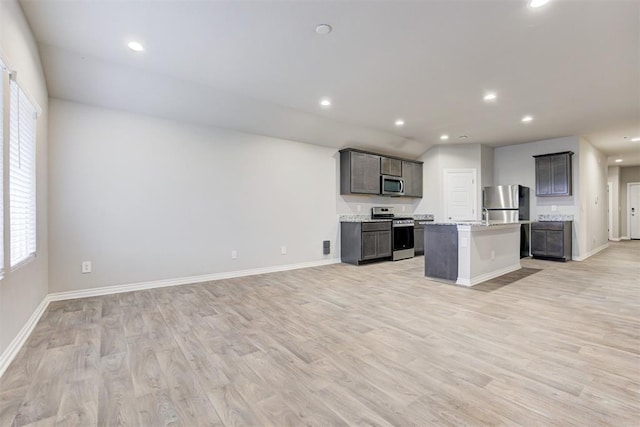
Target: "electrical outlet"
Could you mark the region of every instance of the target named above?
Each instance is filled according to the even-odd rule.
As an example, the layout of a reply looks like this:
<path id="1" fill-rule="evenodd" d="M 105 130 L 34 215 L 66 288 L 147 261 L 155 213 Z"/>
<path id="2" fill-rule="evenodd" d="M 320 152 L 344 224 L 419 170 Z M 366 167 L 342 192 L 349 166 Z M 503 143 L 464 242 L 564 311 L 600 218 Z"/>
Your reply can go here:
<path id="1" fill-rule="evenodd" d="M 556 205 L 552 205 L 551 207 L 551 211 L 555 212 L 556 210 L 557 212 L 557 207 Z"/>
<path id="2" fill-rule="evenodd" d="M 92 265 L 91 261 L 83 261 L 82 263 L 81 272 L 84 274 L 91 273 L 92 271 Z"/>
<path id="3" fill-rule="evenodd" d="M 357 205 L 356 208 L 357 212 L 361 212 L 361 205 Z"/>
<path id="4" fill-rule="evenodd" d="M 287 254 L 287 250 L 286 246 L 281 246 L 281 253 L 282 255 L 286 255 Z"/>
<path id="5" fill-rule="evenodd" d="M 237 259 L 237 252 L 236 250 L 232 250 L 231 253 L 231 258 L 233 259 Z"/>
<path id="6" fill-rule="evenodd" d="M 405 205 L 402 205 L 401 207 L 401 211 L 404 212 L 405 212 Z"/>
<path id="7" fill-rule="evenodd" d="M 491 252 L 491 260 L 495 260 L 495 252 L 493 249 Z"/>

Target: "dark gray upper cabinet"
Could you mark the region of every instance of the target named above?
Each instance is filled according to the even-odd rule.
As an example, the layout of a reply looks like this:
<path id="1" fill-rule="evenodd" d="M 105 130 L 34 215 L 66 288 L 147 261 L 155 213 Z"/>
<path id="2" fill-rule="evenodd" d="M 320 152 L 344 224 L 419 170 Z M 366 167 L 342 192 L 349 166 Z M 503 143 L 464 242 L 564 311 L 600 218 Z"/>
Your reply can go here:
<path id="1" fill-rule="evenodd" d="M 541 197 L 568 196 L 572 194 L 572 151 L 565 152 L 534 156 L 535 160 L 536 196 Z"/>
<path id="2" fill-rule="evenodd" d="M 423 197 L 423 164 L 421 163 L 406 161 L 402 161 L 402 165 L 403 177 L 405 185 L 405 196 L 410 197 Z"/>
<path id="3" fill-rule="evenodd" d="M 342 150 L 340 153 L 340 172 L 341 194 L 380 194 L 380 156 L 373 154 L 347 150 Z"/>
<path id="4" fill-rule="evenodd" d="M 423 163 L 397 158 L 388 157 L 373 153 L 348 148 L 340 151 L 340 194 L 344 195 L 353 194 L 364 194 L 381 195 L 381 175 L 389 175 L 402 177 L 405 185 L 404 196 L 409 197 L 423 197 Z"/>
<path id="5" fill-rule="evenodd" d="M 385 157 L 381 157 L 381 171 L 382 175 L 403 176 L 403 161 L 399 159 Z"/>

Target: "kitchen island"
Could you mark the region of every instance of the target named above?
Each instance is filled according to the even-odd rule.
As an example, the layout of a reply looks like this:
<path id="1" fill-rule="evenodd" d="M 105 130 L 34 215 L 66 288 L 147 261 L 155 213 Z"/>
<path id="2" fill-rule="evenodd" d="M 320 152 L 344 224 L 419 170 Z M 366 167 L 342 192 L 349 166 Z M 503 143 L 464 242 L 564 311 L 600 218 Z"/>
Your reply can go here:
<path id="1" fill-rule="evenodd" d="M 500 224 L 485 224 L 478 222 L 462 222 L 460 223 L 440 223 L 428 224 L 424 225 L 425 263 L 425 276 L 432 279 L 464 286 L 471 286 L 516 270 L 520 269 L 520 223 Z"/>

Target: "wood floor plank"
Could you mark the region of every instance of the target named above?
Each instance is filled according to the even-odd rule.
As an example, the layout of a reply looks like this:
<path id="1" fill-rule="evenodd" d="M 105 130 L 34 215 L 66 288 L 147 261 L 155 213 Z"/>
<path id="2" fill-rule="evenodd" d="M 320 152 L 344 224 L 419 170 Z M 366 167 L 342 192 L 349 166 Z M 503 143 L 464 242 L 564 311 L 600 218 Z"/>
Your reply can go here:
<path id="1" fill-rule="evenodd" d="M 84 426 L 143 425 L 227 426 L 369 425 L 386 426 L 494 425 L 635 426 L 640 418 L 640 241 L 612 242 L 609 248 L 583 262 L 559 263 L 525 258 L 522 262 L 529 270 L 494 279 L 479 291 L 430 281 L 423 277 L 423 258 L 355 266 L 342 264 L 51 303 L 0 381 L 0 426 L 80 425 Z"/>
<path id="2" fill-rule="evenodd" d="M 259 421 L 254 412 L 235 388 L 231 385 L 227 385 L 220 388 L 207 391 L 209 399 L 215 408 L 218 415 L 226 427 L 232 427 L 239 426 L 260 425 Z"/>
<path id="3" fill-rule="evenodd" d="M 97 426 L 98 416 L 99 382 L 98 376 L 93 378 L 70 382 L 66 384 L 60 403 L 60 406 L 56 418 L 56 426 Z"/>
<path id="4" fill-rule="evenodd" d="M 11 426 L 13 423 L 28 390 L 27 386 L 20 388 L 16 388 L 6 391 L 0 391 L 0 426 Z"/>
<path id="5" fill-rule="evenodd" d="M 136 400 L 140 425 L 145 426 L 189 426 L 193 420 L 182 420 L 178 407 L 171 398 L 168 390 L 159 390 L 152 393 L 138 397 Z"/>
<path id="6" fill-rule="evenodd" d="M 129 356 L 129 362 L 131 377 L 133 381 L 135 393 L 138 397 L 154 393 L 161 390 L 168 388 L 167 383 L 156 354 L 156 350 L 152 344 L 147 341 L 137 339 L 134 337 L 128 340 L 127 347 L 127 352 Z"/>
<path id="7" fill-rule="evenodd" d="M 127 352 L 109 354 L 101 359 L 101 380 L 99 384 L 98 411 L 97 426 L 134 426 L 138 425 L 138 409 L 136 403 L 136 397 L 129 367 Z"/>

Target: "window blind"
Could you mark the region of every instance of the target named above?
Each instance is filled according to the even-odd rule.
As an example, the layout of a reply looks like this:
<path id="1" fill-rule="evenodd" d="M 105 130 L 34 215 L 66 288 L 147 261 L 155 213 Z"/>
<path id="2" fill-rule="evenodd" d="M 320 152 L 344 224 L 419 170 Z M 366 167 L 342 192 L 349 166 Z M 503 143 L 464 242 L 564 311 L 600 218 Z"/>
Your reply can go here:
<path id="1" fill-rule="evenodd" d="M 14 267 L 36 254 L 36 221 L 35 198 L 35 128 L 36 112 L 34 107 L 22 90 L 15 81 L 11 79 L 10 86 L 9 155 L 9 197 L 10 229 L 10 266 Z"/>
<path id="2" fill-rule="evenodd" d="M 4 229 L 3 225 L 4 223 L 3 219 L 4 211 L 3 207 L 4 205 L 4 195 L 3 191 L 4 187 L 3 182 L 3 157 L 5 140 L 4 127 L 5 120 L 4 111 L 4 104 L 5 100 L 4 96 L 5 88 L 5 81 L 7 74 L 6 66 L 0 60 L 0 277 L 4 276 L 4 240 L 3 235 Z"/>

